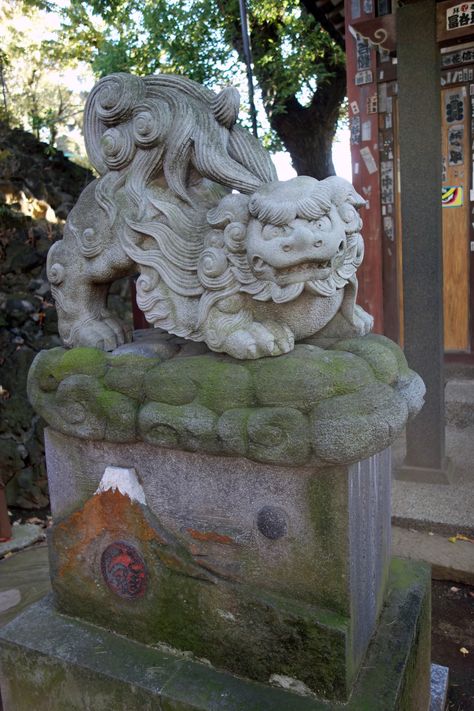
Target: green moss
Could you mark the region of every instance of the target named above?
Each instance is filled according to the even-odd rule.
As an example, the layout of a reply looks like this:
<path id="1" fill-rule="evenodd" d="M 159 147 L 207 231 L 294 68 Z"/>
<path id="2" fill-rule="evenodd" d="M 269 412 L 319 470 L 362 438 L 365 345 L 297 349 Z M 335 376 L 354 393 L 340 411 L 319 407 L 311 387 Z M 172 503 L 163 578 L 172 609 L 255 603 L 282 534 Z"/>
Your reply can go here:
<path id="1" fill-rule="evenodd" d="M 155 367 L 148 371 L 144 383 L 145 395 L 144 399 L 176 406 L 188 404 L 195 399 L 197 392 L 197 387 L 187 373 L 186 365 L 181 362 L 170 361 Z"/>
<path id="2" fill-rule="evenodd" d="M 142 407 L 139 413 L 139 430 L 144 440 L 152 444 L 160 446 L 181 446 L 184 450 L 199 451 L 220 451 L 221 447 L 217 437 L 217 416 L 208 409 L 196 404 L 179 406 L 154 403 L 148 403 Z"/>
<path id="3" fill-rule="evenodd" d="M 105 430 L 105 439 L 114 442 L 121 442 L 134 441 L 136 437 L 136 420 L 138 405 L 135 401 L 123 394 L 103 389 L 97 398 L 97 406 L 100 412 L 106 421 Z"/>
<path id="4" fill-rule="evenodd" d="M 402 350 L 394 343 L 389 339 L 383 336 L 375 334 L 366 335 L 368 336 L 339 341 L 332 347 L 333 351 L 340 351 L 353 353 L 363 359 L 369 364 L 378 380 L 390 384 L 394 383 L 400 375 L 408 373 L 408 368 L 406 360 Z"/>
<path id="5" fill-rule="evenodd" d="M 374 381 L 371 369 L 364 361 L 352 354 L 320 351 L 315 355 L 307 358 L 297 357 L 291 354 L 276 358 L 259 360 L 247 365 L 253 374 L 258 404 L 270 406 L 290 406 L 307 413 L 317 403 L 339 394 L 352 393 Z"/>
<path id="6" fill-rule="evenodd" d="M 256 461 L 299 466 L 311 461 L 337 463 L 355 461 L 387 446 L 408 418 L 407 402 L 411 413 L 416 413 L 422 398 L 422 387 L 413 387 L 403 354 L 397 346 L 384 337 L 372 335 L 338 342 L 332 351 L 299 343 L 289 355 L 243 362 L 215 354 L 171 358 L 165 362 L 132 354 L 112 356 L 94 348 L 56 349 L 37 356 L 31 369 L 28 391 L 32 404 L 51 426 L 62 432 L 85 438 L 132 441 L 135 437 L 135 403 L 145 403 L 140 412 L 140 433 L 147 442 L 186 449 L 245 456 Z"/>
<path id="7" fill-rule="evenodd" d="M 36 387 L 45 392 L 52 392 L 56 390 L 61 379 L 58 375 L 58 369 L 66 351 L 59 347 L 48 350 L 41 351 L 35 358 L 30 368 L 28 375 L 28 392 L 31 387 Z"/>
<path id="8" fill-rule="evenodd" d="M 308 481 L 307 500 L 314 532 L 315 542 L 318 552 L 320 583 L 317 588 L 317 593 L 320 604 L 345 616 L 349 614 L 350 604 L 350 591 L 348 587 L 348 566 L 349 544 L 347 536 L 347 529 L 349 513 L 347 508 L 348 494 L 348 477 L 346 468 L 327 468 L 319 472 Z"/>
<path id="9" fill-rule="evenodd" d="M 108 367 L 104 379 L 104 384 L 109 390 L 113 390 L 123 394 L 136 400 L 141 401 L 145 398 L 145 390 L 144 385 L 147 372 L 156 364 L 156 360 L 137 355 L 127 354 L 120 356 L 108 356 Z"/>
<path id="10" fill-rule="evenodd" d="M 104 377 L 106 370 L 106 355 L 103 351 L 93 348 L 80 347 L 65 351 L 62 358 L 56 365 L 54 373 L 57 380 L 62 380 L 70 375 L 87 375 L 99 377 Z"/>
<path id="11" fill-rule="evenodd" d="M 150 711 L 159 707 L 167 711 L 243 711 L 321 711 L 340 707 L 340 702 L 297 695 L 268 685 L 269 674 L 280 673 L 299 679 L 331 698 L 343 695 L 348 687 L 344 674 L 344 619 L 326 619 L 323 611 L 264 595 L 246 586 L 215 585 L 177 575 L 154 578 L 154 593 L 144 608 L 139 601 L 120 601 L 109 594 L 100 599 L 92 596 L 101 586 L 92 581 L 90 587 L 82 585 L 85 567 L 81 560 L 70 592 L 71 602 L 83 595 L 86 620 L 99 618 L 104 629 L 57 613 L 48 600 L 37 603 L 1 630 L 1 661 L 9 700 L 16 711 L 81 711 L 85 708 L 118 711 L 134 708 Z M 351 711 L 419 711 L 429 707 L 430 638 L 429 595 L 430 580 L 425 566 L 406 561 L 394 562 L 391 592 L 351 695 L 341 708 Z M 181 650 L 193 648 L 197 656 L 208 657 L 218 667 L 227 667 L 227 658 L 236 670 L 231 674 L 127 639 L 122 633 L 137 632 L 156 642 L 160 633 L 179 636 Z M 234 611 L 233 624 L 216 614 L 217 609 Z M 264 683 L 257 684 L 242 677 L 256 677 Z M 190 608 L 195 605 L 201 610 L 197 615 Z M 115 629 L 122 634 L 113 634 L 107 629 Z M 325 665 L 318 674 L 320 660 Z M 207 648 L 211 654 L 198 653 Z M 150 564 L 151 577 L 156 569 Z"/>
<path id="12" fill-rule="evenodd" d="M 415 584 L 422 586 L 426 586 L 426 581 L 430 579 L 431 573 L 429 564 L 418 561 L 411 561 L 395 557 L 391 559 L 390 570 L 390 588 L 395 591 L 402 592 Z"/>
<path id="13" fill-rule="evenodd" d="M 146 375 L 146 394 L 149 399 L 172 405 L 188 404 L 195 400 L 200 404 L 219 414 L 229 409 L 248 406 L 253 403 L 252 385 L 251 378 L 245 367 L 220 361 L 213 356 L 205 355 L 185 358 L 169 361 L 155 368 Z"/>
<path id="14" fill-rule="evenodd" d="M 219 436 L 222 441 L 225 453 L 247 457 L 256 461 L 284 465 L 292 464 L 299 465 L 303 464 L 309 459 L 310 449 L 307 418 L 296 409 L 261 407 L 229 410 L 223 414 L 219 420 L 218 427 Z"/>

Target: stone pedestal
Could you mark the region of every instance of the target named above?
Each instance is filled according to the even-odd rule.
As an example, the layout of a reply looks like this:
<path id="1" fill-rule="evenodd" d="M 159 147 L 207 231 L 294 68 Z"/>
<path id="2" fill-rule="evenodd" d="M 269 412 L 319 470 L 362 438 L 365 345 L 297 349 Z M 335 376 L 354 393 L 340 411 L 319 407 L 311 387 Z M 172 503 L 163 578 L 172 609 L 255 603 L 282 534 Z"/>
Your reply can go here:
<path id="1" fill-rule="evenodd" d="M 47 432 L 48 472 L 56 522 L 50 537 L 52 580 L 58 610 L 90 621 L 149 644 L 164 643 L 209 660 L 214 666 L 267 683 L 273 674 L 295 677 L 324 698 L 347 699 L 376 625 L 386 589 L 390 549 L 390 450 L 351 466 L 294 469 L 250 462 L 242 458 L 227 458 L 167 450 L 142 444 L 116 445 L 85 442 L 52 432 Z M 128 556 L 130 569 L 142 565 L 143 588 L 115 589 L 105 562 L 108 554 L 113 566 Z M 139 476 L 142 502 L 110 488 L 94 495 L 106 471 L 119 463 L 129 468 L 111 470 L 116 483 Z"/>
<path id="2" fill-rule="evenodd" d="M 350 709 L 425 711 L 429 702 L 429 576 L 425 567 L 394 561 L 390 567 L 390 443 L 422 402 L 423 387 L 397 347 L 382 337 L 371 336 L 338 343 L 330 351 L 304 344 L 287 356 L 243 363 L 212 354 L 188 355 L 166 342 L 157 345 L 151 357 L 129 354 L 106 355 L 94 349 L 56 350 L 38 355 L 30 374 L 30 398 L 50 425 L 46 433 L 47 462 L 54 523 L 49 540 L 54 599 L 25 614 L 1 633 L 6 711 L 41 709 L 41 701 L 32 705 L 38 677 L 45 688 L 59 687 L 57 708 L 151 708 L 176 709 L 256 709 L 317 709 L 342 702 Z M 13 670 L 21 663 L 23 683 L 17 684 Z M 32 631 L 30 621 L 35 614 L 40 621 Z"/>

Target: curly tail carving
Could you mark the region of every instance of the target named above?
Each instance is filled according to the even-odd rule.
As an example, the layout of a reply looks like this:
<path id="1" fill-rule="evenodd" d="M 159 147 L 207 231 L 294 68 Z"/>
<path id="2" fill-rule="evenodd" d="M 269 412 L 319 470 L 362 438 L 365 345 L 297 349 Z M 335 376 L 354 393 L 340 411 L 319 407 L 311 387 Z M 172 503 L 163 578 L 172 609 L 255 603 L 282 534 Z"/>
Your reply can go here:
<path id="1" fill-rule="evenodd" d="M 251 193 L 262 184 L 276 179 L 275 169 L 268 155 L 253 136 L 236 124 L 239 104 L 239 94 L 235 89 L 226 88 L 218 95 L 186 78 L 169 75 L 150 76 L 143 78 L 121 73 L 111 75 L 99 81 L 90 94 L 85 108 L 84 131 L 87 151 L 94 166 L 102 177 L 111 171 L 127 171 L 127 182 L 133 182 L 134 174 L 139 174 L 144 188 L 148 181 L 161 173 L 172 192 L 187 203 L 191 203 L 188 184 L 189 170 L 192 166 L 203 176 L 231 189 L 237 189 L 244 193 Z"/>

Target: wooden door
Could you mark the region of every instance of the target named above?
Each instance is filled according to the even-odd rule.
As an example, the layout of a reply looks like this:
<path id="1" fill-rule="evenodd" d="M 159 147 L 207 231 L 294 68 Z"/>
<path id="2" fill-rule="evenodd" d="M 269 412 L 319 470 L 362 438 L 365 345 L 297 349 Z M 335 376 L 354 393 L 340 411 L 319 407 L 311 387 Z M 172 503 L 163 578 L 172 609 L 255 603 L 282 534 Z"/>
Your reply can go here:
<path id="1" fill-rule="evenodd" d="M 444 335 L 446 351 L 468 351 L 470 346 L 469 329 L 469 262 L 471 153 L 470 148 L 470 108 L 469 85 L 449 87 L 441 91 L 443 176 L 442 180 L 443 190 L 442 201 L 444 294 Z"/>

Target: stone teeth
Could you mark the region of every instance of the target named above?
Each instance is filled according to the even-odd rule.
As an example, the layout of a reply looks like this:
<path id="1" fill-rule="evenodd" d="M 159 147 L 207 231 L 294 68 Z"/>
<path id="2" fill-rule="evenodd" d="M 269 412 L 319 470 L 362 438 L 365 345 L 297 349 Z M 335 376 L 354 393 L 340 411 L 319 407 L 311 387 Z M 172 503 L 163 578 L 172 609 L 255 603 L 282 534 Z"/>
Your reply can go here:
<path id="1" fill-rule="evenodd" d="M 310 269 L 318 269 L 329 268 L 331 264 L 331 260 L 327 260 L 323 262 L 307 262 L 291 266 L 282 270 L 283 271 L 289 273 L 304 271 Z"/>

